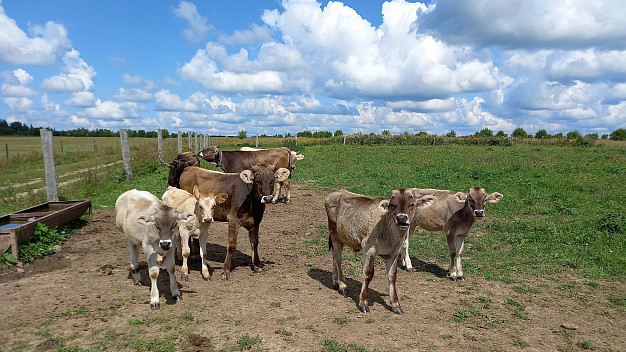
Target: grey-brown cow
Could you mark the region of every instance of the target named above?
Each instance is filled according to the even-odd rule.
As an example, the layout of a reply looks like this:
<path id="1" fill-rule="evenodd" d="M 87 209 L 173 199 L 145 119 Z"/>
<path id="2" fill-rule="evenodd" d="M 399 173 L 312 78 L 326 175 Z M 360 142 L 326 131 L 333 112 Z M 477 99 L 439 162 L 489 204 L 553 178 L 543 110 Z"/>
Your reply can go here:
<path id="1" fill-rule="evenodd" d="M 225 173 L 207 170 L 199 167 L 193 166 L 186 168 L 180 176 L 180 187 L 190 193 L 196 185 L 201 193 L 208 193 L 217 194 L 224 193 L 228 195 L 226 201 L 215 207 L 213 217 L 216 221 L 228 222 L 228 238 L 227 253 L 223 267 L 222 280 L 230 277 L 232 255 L 236 249 L 238 230 L 242 226 L 248 230 L 250 242 L 253 252 L 253 268 L 255 272 L 259 271 L 261 264 L 258 253 L 258 245 L 259 227 L 263 217 L 266 203 L 271 202 L 273 198 L 272 191 L 275 179 L 283 179 L 288 177 L 289 171 L 284 168 L 278 168 L 274 165 L 261 164 L 255 166 L 250 170 L 244 170 L 239 173 Z"/>
<path id="2" fill-rule="evenodd" d="M 391 309 L 398 314 L 404 314 L 400 306 L 396 289 L 396 282 L 398 254 L 408 233 L 410 222 L 416 208 L 429 205 L 434 201 L 434 196 L 420 196 L 407 189 L 400 189 L 391 191 L 391 197 L 384 199 L 374 198 L 357 194 L 344 190 L 336 190 L 327 195 L 325 202 L 325 208 L 327 215 L 329 231 L 329 249 L 332 249 L 333 259 L 333 284 L 341 294 L 345 294 L 346 286 L 341 266 L 343 246 L 351 247 L 355 252 L 363 250 L 363 280 L 358 307 L 361 312 L 369 312 L 368 299 L 368 288 L 374 273 L 374 261 L 377 254 L 385 260 L 389 285 L 389 294 Z"/>
<path id="3" fill-rule="evenodd" d="M 502 193 L 495 192 L 487 194 L 483 188 L 477 187 L 472 187 L 467 194 L 448 190 L 424 189 L 413 188 L 412 191 L 416 194 L 436 196 L 436 200 L 431 207 L 417 209 L 411 220 L 411 226 L 409 234 L 413 233 L 414 229 L 418 226 L 427 231 L 443 231 L 446 235 L 450 260 L 448 275 L 452 281 L 465 280 L 461 263 L 465 237 L 469 234 L 476 219 L 484 218 L 485 213 L 484 209 L 487 202 L 494 203 L 500 201 L 503 197 Z M 408 253 L 409 237 L 407 236 L 401 254 L 402 263 L 409 272 L 413 271 L 411 260 Z"/>

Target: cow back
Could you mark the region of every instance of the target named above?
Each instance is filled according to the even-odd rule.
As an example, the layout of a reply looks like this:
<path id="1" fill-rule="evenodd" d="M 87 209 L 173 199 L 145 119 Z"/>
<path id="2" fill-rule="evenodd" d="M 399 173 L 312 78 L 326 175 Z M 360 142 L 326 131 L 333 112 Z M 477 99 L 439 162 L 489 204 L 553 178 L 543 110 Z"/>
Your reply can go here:
<path id="1" fill-rule="evenodd" d="M 272 165 L 276 164 L 276 168 L 285 168 L 290 169 L 290 161 L 291 151 L 286 146 L 277 148 L 249 151 L 222 151 L 221 154 L 220 166 L 225 172 L 234 173 L 238 173 L 244 170 L 251 170 L 251 166 L 262 164 L 267 164 Z"/>
<path id="2" fill-rule="evenodd" d="M 428 207 L 418 207 L 411 221 L 412 229 L 416 226 L 418 226 L 427 231 L 439 231 L 443 230 L 446 221 L 455 213 L 464 207 L 464 203 L 459 202 L 455 199 L 455 195 L 459 192 L 448 190 L 424 189 L 413 188 L 414 192 L 424 195 L 432 195 L 437 198 L 434 204 Z"/>

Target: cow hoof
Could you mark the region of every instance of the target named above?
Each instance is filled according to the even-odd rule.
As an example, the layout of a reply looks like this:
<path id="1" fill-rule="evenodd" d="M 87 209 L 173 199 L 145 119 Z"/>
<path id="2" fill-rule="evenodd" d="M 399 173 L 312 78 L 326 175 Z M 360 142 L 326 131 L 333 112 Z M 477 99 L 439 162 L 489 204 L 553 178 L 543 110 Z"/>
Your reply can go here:
<path id="1" fill-rule="evenodd" d="M 172 296 L 172 299 L 176 301 L 178 301 L 182 300 L 182 298 L 181 294 L 176 295 Z"/>
<path id="2" fill-rule="evenodd" d="M 342 296 L 346 296 L 347 292 L 346 288 L 340 289 L 342 288 L 337 288 L 337 290 Z"/>
<path id="3" fill-rule="evenodd" d="M 450 277 L 450 280 L 456 282 L 458 281 L 458 278 L 456 277 Z"/>
<path id="4" fill-rule="evenodd" d="M 138 286 L 142 286 L 142 283 L 138 281 L 139 282 L 135 282 L 135 285 Z"/>
<path id="5" fill-rule="evenodd" d="M 404 314 L 403 310 L 399 307 L 396 308 L 395 309 L 394 307 L 393 312 L 399 315 L 403 315 Z"/>
<path id="6" fill-rule="evenodd" d="M 414 273 L 416 271 L 412 268 L 406 268 L 406 270 L 405 268 L 406 272 L 410 273 Z"/>
<path id="7" fill-rule="evenodd" d="M 360 306 L 358 307 L 361 312 L 364 313 L 370 312 L 370 310 L 368 306 Z"/>
<path id="8" fill-rule="evenodd" d="M 221 279 L 224 280 L 229 280 L 230 276 L 230 273 L 228 272 L 223 272 L 221 275 Z"/>
<path id="9" fill-rule="evenodd" d="M 262 271 L 262 267 L 258 266 L 253 266 L 253 268 L 252 268 L 254 273 L 258 273 Z"/>
<path id="10" fill-rule="evenodd" d="M 207 276 L 209 277 L 203 277 L 204 280 L 208 282 L 211 281 L 211 276 Z"/>
<path id="11" fill-rule="evenodd" d="M 160 303 L 151 303 L 151 309 L 159 309 L 160 307 Z"/>
<path id="12" fill-rule="evenodd" d="M 465 281 L 465 280 L 464 276 L 459 276 L 458 279 L 460 281 Z"/>
<path id="13" fill-rule="evenodd" d="M 181 279 L 184 281 L 188 281 L 188 274 L 184 274 L 184 272 L 181 276 Z"/>

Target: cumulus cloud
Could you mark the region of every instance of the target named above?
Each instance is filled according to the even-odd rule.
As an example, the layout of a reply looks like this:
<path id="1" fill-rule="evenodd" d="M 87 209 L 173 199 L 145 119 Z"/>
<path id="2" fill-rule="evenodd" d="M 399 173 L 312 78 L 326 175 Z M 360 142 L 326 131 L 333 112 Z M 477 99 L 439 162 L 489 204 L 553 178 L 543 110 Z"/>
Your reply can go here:
<path id="1" fill-rule="evenodd" d="M 93 90 L 94 85 L 93 80 L 96 76 L 96 72 L 94 68 L 90 66 L 80 57 L 80 53 L 76 49 L 71 49 L 65 53 L 62 59 L 63 66 L 62 69 L 62 73 L 56 76 L 46 78 L 42 83 L 42 87 L 47 90 L 54 92 L 77 92 L 81 91 L 85 92 Z M 82 94 L 83 98 L 87 94 Z M 72 98 L 70 101 L 74 101 Z M 78 106 L 84 106 L 83 104 Z"/>
<path id="2" fill-rule="evenodd" d="M 238 45 L 254 43 L 263 43 L 272 41 L 272 37 L 268 29 L 265 27 L 260 26 L 256 24 L 252 24 L 250 30 L 235 30 L 232 35 L 221 35 L 218 39 L 219 42 L 228 45 Z"/>
<path id="3" fill-rule="evenodd" d="M 107 60 L 112 63 L 119 67 L 123 67 L 127 66 L 127 62 L 125 58 L 123 57 L 118 53 L 114 54 L 111 54 L 107 55 Z"/>
<path id="4" fill-rule="evenodd" d="M 94 106 L 85 109 L 77 115 L 80 117 L 99 118 L 110 118 L 114 119 L 135 118 L 140 116 L 140 112 L 146 108 L 134 102 L 125 102 L 103 101 L 96 99 Z"/>
<path id="5" fill-rule="evenodd" d="M 188 44 L 194 44 L 204 39 L 212 28 L 211 24 L 208 24 L 205 18 L 199 14 L 196 5 L 190 2 L 185 1 L 181 1 L 178 6 L 179 7 L 173 9 L 173 13 L 178 17 L 184 19 L 187 23 L 188 28 L 187 28 L 180 34 Z"/>
<path id="6" fill-rule="evenodd" d="M 626 11 L 626 3 L 619 0 L 609 0 L 599 3 L 582 0 L 556 1 L 531 0 L 522 2 L 514 0 L 471 0 L 462 2 L 446 1 L 438 1 L 431 5 L 416 22 L 420 31 L 428 33 L 452 43 L 461 44 L 471 43 L 480 46 L 498 45 L 507 48 L 583 48 L 591 46 L 598 46 L 608 48 L 623 48 L 626 43 L 626 23 L 623 19 L 623 15 Z"/>
<path id="7" fill-rule="evenodd" d="M 17 26 L 16 22 L 5 13 L 4 8 L 0 3 L 0 41 L 0 60 L 9 63 L 19 65 L 51 65 L 55 63 L 58 56 L 60 55 L 71 47 L 71 43 L 67 36 L 67 31 L 63 25 L 50 21 L 43 26 L 39 25 L 34 26 L 29 30 L 33 33 L 33 37 L 29 37 L 22 29 Z"/>
<path id="8" fill-rule="evenodd" d="M 113 99 L 117 101 L 145 102 L 149 101 L 153 99 L 153 95 L 150 93 L 142 89 L 131 89 L 127 90 L 123 88 L 119 88 L 118 93 L 113 96 Z"/>
<path id="9" fill-rule="evenodd" d="M 2 95 L 5 97 L 28 97 L 33 96 L 39 94 L 32 88 L 25 86 L 33 80 L 33 77 L 26 71 L 20 68 L 18 68 L 11 73 L 7 72 L 3 72 L 1 75 L 4 81 L 1 86 Z"/>

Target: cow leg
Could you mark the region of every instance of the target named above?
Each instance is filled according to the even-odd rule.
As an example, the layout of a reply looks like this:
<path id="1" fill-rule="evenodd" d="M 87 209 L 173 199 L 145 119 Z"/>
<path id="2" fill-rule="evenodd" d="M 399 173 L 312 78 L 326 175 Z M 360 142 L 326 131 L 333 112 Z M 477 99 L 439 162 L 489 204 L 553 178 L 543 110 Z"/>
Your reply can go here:
<path id="1" fill-rule="evenodd" d="M 290 179 L 288 178 L 283 181 L 283 185 L 285 190 L 285 201 L 283 201 L 287 204 L 289 204 L 290 200 Z"/>
<path id="2" fill-rule="evenodd" d="M 166 256 L 165 261 L 166 259 L 166 265 L 169 276 L 170 286 L 170 290 L 173 300 L 178 301 L 182 299 L 175 276 L 175 250 L 170 248 L 170 252 Z"/>
<path id="3" fill-rule="evenodd" d="M 151 287 L 150 294 L 151 300 L 150 304 L 152 309 L 160 308 L 159 293 L 157 285 L 157 281 L 159 273 L 159 266 L 156 258 L 156 254 L 150 245 L 148 243 L 142 247 L 147 258 L 149 275 L 151 280 Z"/>
<path id="4" fill-rule="evenodd" d="M 389 290 L 390 304 L 392 307 L 392 311 L 397 314 L 402 315 L 403 311 L 400 305 L 397 293 L 396 284 L 397 275 L 397 271 L 398 255 L 393 255 L 386 263 L 387 274 L 389 285 Z"/>
<path id="5" fill-rule="evenodd" d="M 253 271 L 255 272 L 259 272 L 262 270 L 261 266 L 261 262 L 258 253 L 258 241 L 259 243 L 258 236 L 259 226 L 257 223 L 254 227 L 249 230 L 249 238 L 251 246 L 251 248 L 253 252 Z"/>
<path id="6" fill-rule="evenodd" d="M 209 271 L 210 266 L 207 263 L 207 256 L 206 247 L 208 239 L 208 235 L 209 225 L 202 222 L 200 229 L 199 245 L 200 249 L 199 249 L 201 261 L 202 271 L 202 276 L 204 280 L 208 281 L 211 279 L 210 270 Z"/>
<path id="7" fill-rule="evenodd" d="M 281 186 L 280 182 L 275 182 L 274 185 L 274 195 L 272 201 L 272 202 L 274 205 L 279 198 L 281 187 Z"/>
<path id="8" fill-rule="evenodd" d="M 451 233 L 448 233 L 447 236 L 448 249 L 450 258 L 450 261 L 448 273 L 449 278 L 453 281 L 458 281 L 457 269 L 455 261 L 456 261 L 457 252 L 455 242 L 455 235 Z"/>
<path id="9" fill-rule="evenodd" d="M 332 244 L 333 268 L 333 272 L 332 276 L 333 282 L 333 287 L 338 290 L 338 292 L 345 296 L 347 287 L 343 273 L 341 265 L 342 261 L 343 243 L 339 241 L 333 241 Z"/>
<path id="10" fill-rule="evenodd" d="M 239 226 L 239 222 L 229 221 L 228 237 L 227 252 L 225 260 L 223 266 L 223 271 L 221 275 L 221 280 L 228 280 L 230 276 L 232 255 L 236 249 L 237 243 L 237 237 Z"/>
<path id="11" fill-rule="evenodd" d="M 183 281 L 188 281 L 188 276 L 189 272 L 188 265 L 188 258 L 190 254 L 189 241 L 189 231 L 186 229 L 180 232 L 180 237 L 182 252 L 182 258 L 181 277 Z"/>
<path id="12" fill-rule="evenodd" d="M 463 273 L 462 265 L 461 263 L 461 259 L 463 252 L 465 236 L 456 236 L 455 238 L 456 260 L 456 265 L 457 279 L 460 280 L 464 281 L 465 279 Z"/>
<path id="13" fill-rule="evenodd" d="M 375 252 L 374 247 L 363 253 L 363 279 L 362 288 L 360 293 L 359 310 L 364 313 L 369 312 L 370 310 L 368 305 L 369 293 L 369 285 L 374 275 L 374 268 Z"/>
<path id="14" fill-rule="evenodd" d="M 409 252 L 409 235 L 407 235 L 404 240 L 402 246 L 400 250 L 400 256 L 402 265 L 405 269 L 408 272 L 413 273 L 414 271 L 410 257 Z"/>
<path id="15" fill-rule="evenodd" d="M 129 241 L 130 251 L 130 258 L 131 274 L 135 285 L 139 286 L 143 285 L 141 283 L 141 278 L 139 270 L 138 257 L 137 253 L 139 252 L 140 246 L 138 245 L 134 245 L 132 241 Z"/>

